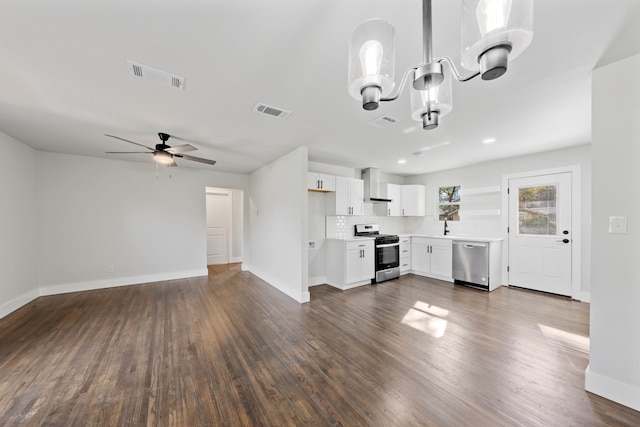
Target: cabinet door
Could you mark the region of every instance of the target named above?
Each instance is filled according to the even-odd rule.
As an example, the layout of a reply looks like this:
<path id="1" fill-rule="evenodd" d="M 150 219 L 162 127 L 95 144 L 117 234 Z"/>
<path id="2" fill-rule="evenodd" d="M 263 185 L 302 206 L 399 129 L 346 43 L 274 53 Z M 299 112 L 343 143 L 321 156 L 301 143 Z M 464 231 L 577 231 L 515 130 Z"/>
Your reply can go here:
<path id="1" fill-rule="evenodd" d="M 363 211 L 364 207 L 363 205 L 364 193 L 364 181 L 360 179 L 351 179 L 349 183 L 349 196 L 352 215 L 363 215 Z"/>
<path id="2" fill-rule="evenodd" d="M 347 250 L 345 254 L 345 284 L 348 284 L 360 281 L 362 276 L 362 249 L 354 249 L 350 250 Z"/>
<path id="3" fill-rule="evenodd" d="M 335 176 L 331 175 L 316 173 L 312 172 L 308 172 L 308 189 L 318 191 L 335 191 Z"/>
<path id="4" fill-rule="evenodd" d="M 313 190 L 319 190 L 320 188 L 320 183 L 319 174 L 310 172 L 308 174 L 308 189 Z"/>
<path id="5" fill-rule="evenodd" d="M 425 216 L 425 187 L 422 185 L 401 185 L 402 216 Z"/>
<path id="6" fill-rule="evenodd" d="M 336 177 L 332 175 L 322 174 L 318 174 L 318 178 L 320 182 L 320 189 L 323 191 L 335 191 L 335 179 Z"/>
<path id="7" fill-rule="evenodd" d="M 367 280 L 375 278 L 375 261 L 374 259 L 375 255 L 375 251 L 373 243 L 372 243 L 367 245 L 367 246 L 364 250 L 364 256 L 362 259 L 362 275 L 361 280 Z"/>
<path id="8" fill-rule="evenodd" d="M 452 278 L 452 246 L 431 246 L 431 266 L 430 272 L 434 275 L 448 278 Z"/>
<path id="9" fill-rule="evenodd" d="M 344 177 L 336 176 L 335 187 L 335 215 L 350 215 L 349 192 L 349 178 Z"/>
<path id="10" fill-rule="evenodd" d="M 430 273 L 430 255 L 428 251 L 429 246 L 422 244 L 411 244 L 411 266 L 412 270 L 419 272 L 426 273 Z"/>
<path id="11" fill-rule="evenodd" d="M 401 185 L 393 184 L 387 184 L 387 190 L 386 197 L 393 201 L 387 204 L 387 216 L 402 216 L 401 206 L 402 208 L 401 197 Z"/>

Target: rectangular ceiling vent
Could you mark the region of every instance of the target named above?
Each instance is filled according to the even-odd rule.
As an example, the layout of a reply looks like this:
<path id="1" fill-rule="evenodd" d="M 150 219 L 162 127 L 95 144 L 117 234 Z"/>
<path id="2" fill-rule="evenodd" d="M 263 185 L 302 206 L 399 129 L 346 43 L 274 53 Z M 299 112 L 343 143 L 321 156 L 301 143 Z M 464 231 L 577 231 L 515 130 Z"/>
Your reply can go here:
<path id="1" fill-rule="evenodd" d="M 143 79 L 161 85 L 184 90 L 184 78 L 179 76 L 175 75 L 144 65 L 130 61 L 127 61 L 129 72 L 135 77 Z"/>
<path id="2" fill-rule="evenodd" d="M 399 121 L 398 120 L 392 117 L 388 116 L 382 116 L 367 123 L 367 125 L 376 128 L 383 129 L 381 128 L 386 128 L 395 124 Z"/>
<path id="3" fill-rule="evenodd" d="M 254 112 L 271 116 L 283 119 L 287 118 L 293 112 L 288 111 L 264 104 L 257 104 L 254 108 Z"/>

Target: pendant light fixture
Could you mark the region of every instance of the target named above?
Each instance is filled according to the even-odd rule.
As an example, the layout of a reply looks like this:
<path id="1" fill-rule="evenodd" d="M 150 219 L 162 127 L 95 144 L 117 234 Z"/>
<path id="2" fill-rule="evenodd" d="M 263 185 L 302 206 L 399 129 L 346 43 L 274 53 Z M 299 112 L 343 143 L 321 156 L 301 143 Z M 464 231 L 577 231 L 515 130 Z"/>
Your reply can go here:
<path id="1" fill-rule="evenodd" d="M 461 65 L 474 73 L 469 76 L 462 77 L 449 57 L 434 58 L 432 50 L 432 0 L 423 0 L 422 24 L 423 28 L 423 62 L 419 66 L 408 68 L 395 92 L 394 67 L 395 29 L 388 22 L 378 19 L 369 20 L 356 27 L 351 36 L 349 57 L 349 92 L 355 99 L 361 100 L 364 110 L 375 110 L 381 102 L 392 101 L 398 98 L 408 78 L 412 80 L 411 94 L 412 118 L 423 122 L 423 129 L 435 129 L 438 125 L 439 119 L 452 111 L 452 78 L 464 82 L 479 76 L 484 80 L 493 80 L 503 75 L 507 70 L 507 63 L 522 53 L 531 42 L 533 35 L 533 0 L 462 0 L 461 51 Z"/>

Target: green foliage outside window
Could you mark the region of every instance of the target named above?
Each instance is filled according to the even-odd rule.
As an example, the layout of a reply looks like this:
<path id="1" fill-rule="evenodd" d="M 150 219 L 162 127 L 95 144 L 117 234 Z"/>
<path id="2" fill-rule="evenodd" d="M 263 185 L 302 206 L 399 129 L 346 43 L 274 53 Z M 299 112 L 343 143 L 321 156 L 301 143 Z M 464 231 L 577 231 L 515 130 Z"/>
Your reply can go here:
<path id="1" fill-rule="evenodd" d="M 519 234 L 546 235 L 556 235 L 557 229 L 556 230 L 557 222 L 556 220 L 557 214 L 556 206 L 557 196 L 556 186 L 553 185 L 549 186 L 544 186 L 520 188 L 518 193 L 519 221 Z"/>
<path id="2" fill-rule="evenodd" d="M 439 187 L 438 203 L 439 211 L 439 220 L 442 221 L 446 220 L 449 221 L 459 221 L 460 219 L 459 213 L 460 209 L 460 186 Z"/>

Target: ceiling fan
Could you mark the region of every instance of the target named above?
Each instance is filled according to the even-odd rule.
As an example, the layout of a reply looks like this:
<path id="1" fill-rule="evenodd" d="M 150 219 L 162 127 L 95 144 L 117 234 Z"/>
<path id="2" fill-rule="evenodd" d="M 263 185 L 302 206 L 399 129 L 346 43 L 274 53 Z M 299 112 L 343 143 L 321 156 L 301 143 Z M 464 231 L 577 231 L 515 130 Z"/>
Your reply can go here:
<path id="1" fill-rule="evenodd" d="M 155 161 L 160 164 L 163 164 L 169 167 L 177 166 L 174 158 L 181 158 L 211 165 L 215 165 L 216 161 L 188 155 L 182 153 L 197 150 L 197 148 L 189 144 L 184 144 L 176 146 L 170 146 L 166 144 L 171 135 L 162 132 L 157 134 L 162 142 L 155 145 L 155 149 L 148 146 L 113 135 L 105 134 L 105 136 L 121 140 L 145 148 L 151 151 L 127 152 L 105 152 L 109 154 L 152 154 Z"/>

